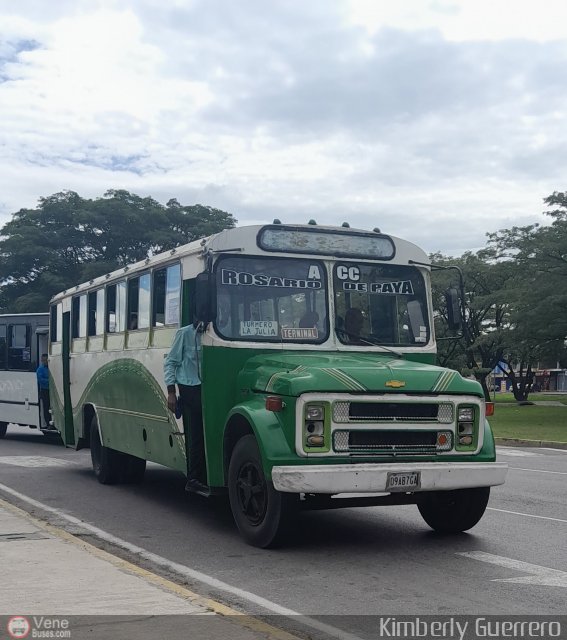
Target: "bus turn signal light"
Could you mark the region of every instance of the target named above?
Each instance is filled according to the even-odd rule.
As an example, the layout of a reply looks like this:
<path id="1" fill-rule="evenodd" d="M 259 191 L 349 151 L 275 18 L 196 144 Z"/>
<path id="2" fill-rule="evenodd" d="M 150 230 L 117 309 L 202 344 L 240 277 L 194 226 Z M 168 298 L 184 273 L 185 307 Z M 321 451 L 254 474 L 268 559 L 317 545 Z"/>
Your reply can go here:
<path id="1" fill-rule="evenodd" d="M 492 402 L 486 402 L 486 417 L 494 415 L 494 403 Z"/>
<path id="2" fill-rule="evenodd" d="M 274 412 L 279 412 L 283 410 L 284 404 L 281 398 L 276 396 L 267 396 L 265 400 L 265 406 L 266 410 Z"/>

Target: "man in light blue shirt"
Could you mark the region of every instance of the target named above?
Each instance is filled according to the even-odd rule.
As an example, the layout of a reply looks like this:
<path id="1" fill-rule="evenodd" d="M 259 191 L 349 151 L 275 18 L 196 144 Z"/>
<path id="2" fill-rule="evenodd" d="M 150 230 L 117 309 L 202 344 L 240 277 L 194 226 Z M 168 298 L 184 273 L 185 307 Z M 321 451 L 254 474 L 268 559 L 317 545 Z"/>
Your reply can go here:
<path id="1" fill-rule="evenodd" d="M 208 493 L 204 445 L 201 397 L 201 376 L 200 369 L 201 335 L 197 327 L 193 324 L 181 328 L 177 331 L 171 348 L 165 360 L 164 367 L 164 375 L 168 393 L 168 408 L 175 413 L 177 400 L 176 393 L 176 384 L 178 389 L 182 407 L 189 418 L 189 426 L 185 425 L 185 435 L 187 462 L 187 483 L 186 490 L 198 493 Z"/>

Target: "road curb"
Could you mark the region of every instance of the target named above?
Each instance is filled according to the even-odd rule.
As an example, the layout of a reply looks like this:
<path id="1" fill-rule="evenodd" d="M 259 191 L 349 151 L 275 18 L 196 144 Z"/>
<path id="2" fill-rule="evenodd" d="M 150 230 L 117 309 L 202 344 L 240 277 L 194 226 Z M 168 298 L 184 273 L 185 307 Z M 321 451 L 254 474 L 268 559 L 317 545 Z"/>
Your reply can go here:
<path id="1" fill-rule="evenodd" d="M 244 613 L 222 603 L 192 591 L 186 587 L 102 549 L 72 534 L 57 526 L 48 523 L 7 500 L 4 495 L 0 499 L 0 507 L 25 520 L 54 537 L 71 544 L 119 569 L 144 580 L 148 583 L 159 587 L 165 591 L 190 602 L 241 627 L 270 640 L 300 640 L 299 636 L 274 626 L 249 614 Z"/>
<path id="2" fill-rule="evenodd" d="M 563 442 L 548 441 L 542 440 L 534 440 L 510 438 L 495 438 L 495 443 L 498 445 L 513 446 L 522 447 L 520 446 L 531 447 L 546 447 L 567 450 L 567 443 Z"/>

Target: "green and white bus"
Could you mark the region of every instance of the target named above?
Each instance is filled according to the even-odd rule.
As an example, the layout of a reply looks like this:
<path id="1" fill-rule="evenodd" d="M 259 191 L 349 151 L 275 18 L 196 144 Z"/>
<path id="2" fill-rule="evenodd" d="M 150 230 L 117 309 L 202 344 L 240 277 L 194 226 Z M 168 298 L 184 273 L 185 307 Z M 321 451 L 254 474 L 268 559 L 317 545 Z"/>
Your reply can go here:
<path id="1" fill-rule="evenodd" d="M 435 530 L 458 533 L 474 526 L 485 512 L 491 486 L 503 484 L 507 466 L 495 461 L 495 445 L 480 384 L 437 366 L 428 256 L 414 244 L 379 232 L 314 225 L 274 224 L 234 228 L 150 258 L 62 292 L 51 300 L 50 346 L 52 411 L 66 446 L 90 446 L 96 476 L 103 483 L 142 480 L 147 459 L 187 474 L 184 426 L 168 409 L 162 366 L 178 327 L 196 321 L 202 333 L 200 369 L 208 485 L 211 495 L 227 492 L 238 529 L 248 543 L 265 548 L 282 541 L 297 509 L 386 504 L 416 504 L 425 521 Z"/>

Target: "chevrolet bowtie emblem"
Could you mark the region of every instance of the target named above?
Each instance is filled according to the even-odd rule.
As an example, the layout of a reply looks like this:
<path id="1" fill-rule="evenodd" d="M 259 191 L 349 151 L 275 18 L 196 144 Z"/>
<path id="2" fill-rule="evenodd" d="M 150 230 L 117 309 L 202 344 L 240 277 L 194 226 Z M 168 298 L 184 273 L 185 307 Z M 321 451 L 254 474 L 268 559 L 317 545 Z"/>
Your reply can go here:
<path id="1" fill-rule="evenodd" d="M 394 380 L 390 380 L 386 381 L 385 386 L 397 389 L 400 388 L 405 387 L 406 383 L 404 381 Z"/>

